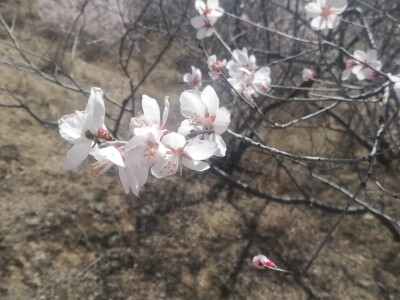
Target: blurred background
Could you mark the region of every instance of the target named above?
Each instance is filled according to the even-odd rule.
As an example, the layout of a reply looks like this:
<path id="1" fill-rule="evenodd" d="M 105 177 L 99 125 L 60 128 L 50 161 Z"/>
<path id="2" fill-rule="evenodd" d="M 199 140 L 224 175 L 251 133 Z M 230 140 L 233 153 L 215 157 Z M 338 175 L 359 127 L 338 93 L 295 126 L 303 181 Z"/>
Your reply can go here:
<path id="1" fill-rule="evenodd" d="M 345 84 L 335 81 L 332 72 L 339 78 L 348 58 L 338 47 L 343 47 L 351 53 L 356 49 L 367 50 L 372 47 L 366 28 L 371 29 L 385 72 L 399 73 L 400 9 L 398 1 L 350 1 L 340 26 L 319 35 L 311 30 L 303 8 L 310 1 L 260 1 L 250 0 L 220 1 L 220 7 L 239 18 L 224 15 L 215 25 L 216 35 L 199 42 L 189 20 L 198 14 L 191 0 L 27 0 L 0 0 L 0 7 L 0 267 L 0 299 L 399 299 L 400 287 L 399 201 L 399 126 L 395 96 L 391 90 L 387 112 L 393 121 L 373 166 L 373 177 L 356 197 L 365 205 L 354 202 L 306 274 L 298 276 L 254 268 L 251 263 L 253 256 L 264 253 L 281 268 L 298 271 L 304 267 L 352 196 L 367 172 L 367 164 L 312 163 L 287 159 L 264 152 L 225 134 L 228 150 L 226 158 L 211 159 L 212 169 L 200 174 L 184 168 L 183 174 L 162 179 L 150 178 L 137 197 L 125 194 L 114 169 L 99 177 L 93 177 L 86 162 L 70 173 L 60 170 L 70 145 L 59 136 L 56 120 L 74 110 L 84 110 L 91 86 L 102 87 L 106 101 L 106 125 L 118 138 L 129 139 L 128 121 L 141 110 L 141 98 L 144 93 L 157 99 L 161 105 L 168 95 L 172 106 L 166 128 L 176 131 L 183 118 L 180 113 L 179 94 L 192 87 L 182 82 L 182 76 L 193 65 L 203 70 L 203 86 L 212 84 L 220 96 L 221 104 L 231 111 L 231 130 L 246 135 L 278 149 L 299 155 L 346 158 L 368 156 L 375 142 L 387 80 L 383 75 L 374 81 L 360 82 L 355 79 Z M 273 87 L 269 95 L 254 99 L 263 117 L 238 98 L 226 82 L 212 82 L 207 74 L 208 69 L 200 42 L 209 55 L 232 59 L 226 45 L 232 49 L 245 47 L 256 56 L 258 66 L 270 66 Z M 275 28 L 297 38 L 312 40 L 324 39 L 335 44 L 337 48 L 305 43 L 274 33 Z M 303 82 L 301 74 L 305 66 L 316 71 L 315 81 Z M 279 128 L 270 124 L 286 124 L 320 110 L 325 111 L 312 118 Z M 344 90 L 353 97 L 345 101 L 337 96 Z M 246 21 L 273 29 L 268 32 Z M 331 110 L 325 108 L 339 101 Z"/>

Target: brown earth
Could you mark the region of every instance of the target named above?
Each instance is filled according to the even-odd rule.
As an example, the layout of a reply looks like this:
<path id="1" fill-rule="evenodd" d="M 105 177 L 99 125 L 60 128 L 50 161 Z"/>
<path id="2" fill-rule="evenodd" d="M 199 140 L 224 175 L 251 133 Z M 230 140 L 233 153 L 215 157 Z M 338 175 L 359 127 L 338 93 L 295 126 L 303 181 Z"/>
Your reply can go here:
<path id="1" fill-rule="evenodd" d="M 63 172 L 60 167 L 70 146 L 60 138 L 56 127 L 38 124 L 25 110 L 0 107 L 0 299 L 361 299 L 400 299 L 400 244 L 394 242 L 385 228 L 369 214 L 346 216 L 305 277 L 300 279 L 280 273 L 255 269 L 251 264 L 252 257 L 260 253 L 266 254 L 281 268 L 298 268 L 304 265 L 325 235 L 337 215 L 302 206 L 285 206 L 251 196 L 233 188 L 210 171 L 200 174 L 184 170 L 183 175 L 160 180 L 151 178 L 138 197 L 124 194 L 115 170 L 94 179 L 85 164 L 71 172 Z M 17 71 L 10 67 L 0 66 L 0 83 L 7 86 L 45 120 L 55 120 L 75 109 L 84 109 L 85 97 L 56 86 L 25 72 Z M 107 54 L 95 61 L 87 61 L 81 53 L 77 58 L 75 74 L 87 87 L 99 85 L 116 99 L 122 99 L 128 87 L 122 83 L 125 77 L 114 69 L 115 63 Z M 139 94 L 146 93 L 161 100 L 168 93 L 172 102 L 172 129 L 180 120 L 177 97 L 182 89 L 179 73 L 170 71 L 173 65 L 170 54 L 149 78 Z M 269 192 L 283 195 L 291 193 L 289 181 L 273 162 L 264 162 L 265 167 L 257 184 Z M 12 97 L 0 92 L 0 103 L 14 103 Z M 269 135 L 271 145 L 280 142 L 279 133 Z M 38 45 L 28 39 L 23 45 L 35 49 Z M 131 67 L 140 74 L 140 62 Z M 21 26 L 18 32 L 24 42 L 24 33 Z"/>

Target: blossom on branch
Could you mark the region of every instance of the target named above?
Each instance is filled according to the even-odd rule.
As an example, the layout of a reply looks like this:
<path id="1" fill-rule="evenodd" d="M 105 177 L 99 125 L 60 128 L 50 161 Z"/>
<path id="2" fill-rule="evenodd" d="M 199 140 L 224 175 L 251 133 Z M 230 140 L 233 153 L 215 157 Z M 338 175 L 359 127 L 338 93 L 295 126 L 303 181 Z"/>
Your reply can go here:
<path id="1" fill-rule="evenodd" d="M 353 55 L 357 60 L 351 60 L 351 59 L 346 62 L 346 68 L 342 74 L 342 80 L 346 80 L 350 77 L 351 73 L 357 76 L 357 80 L 370 80 L 374 79 L 379 76 L 377 72 L 370 68 L 371 67 L 377 70 L 381 70 L 382 66 L 382 62 L 377 58 L 377 54 L 376 50 L 370 50 L 366 52 L 360 50 L 356 50 Z"/>
<path id="2" fill-rule="evenodd" d="M 347 5 L 347 0 L 316 0 L 316 2 L 309 3 L 305 7 L 306 13 L 308 18 L 314 18 L 311 22 L 311 29 L 319 31 L 327 28 L 332 29 L 338 26 L 340 22 L 340 14 L 346 9 Z"/>
<path id="3" fill-rule="evenodd" d="M 67 156 L 62 168 L 65 170 L 71 170 L 78 166 L 81 162 L 87 158 L 90 150 L 97 142 L 112 139 L 112 135 L 104 125 L 105 109 L 104 102 L 102 96 L 102 90 L 99 88 L 92 88 L 85 111 L 75 111 L 75 113 L 63 116 L 58 122 L 59 130 L 61 137 L 73 144 L 73 147 L 68 151 Z"/>
<path id="4" fill-rule="evenodd" d="M 158 178 L 161 178 L 174 175 L 178 172 L 182 173 L 182 165 L 196 171 L 203 171 L 209 169 L 209 164 L 203 161 L 204 160 L 209 158 L 214 154 L 217 149 L 216 143 L 211 141 L 193 139 L 187 142 L 185 137 L 179 133 L 171 132 L 163 136 L 162 141 L 163 144 L 166 148 L 166 155 L 155 164 L 151 169 L 153 175 Z"/>
<path id="5" fill-rule="evenodd" d="M 131 118 L 130 125 L 130 129 L 133 135 L 139 135 L 147 132 L 147 128 L 154 127 L 164 131 L 164 127 L 168 118 L 170 104 L 167 96 L 165 99 L 165 106 L 162 119 L 160 119 L 160 109 L 158 104 L 156 100 L 146 95 L 142 95 L 142 102 L 143 114 L 139 114 L 139 116 Z"/>
<path id="6" fill-rule="evenodd" d="M 251 75 L 252 71 L 253 71 L 257 70 L 256 59 L 254 55 L 250 55 L 249 57 L 248 53 L 247 48 L 244 47 L 242 50 L 237 49 L 233 50 L 232 55 L 233 57 L 226 65 L 227 70 L 228 68 L 229 76 L 236 79 L 239 79 L 243 77 L 243 73 L 250 75 Z"/>
<path id="7" fill-rule="evenodd" d="M 183 81 L 186 83 L 194 84 L 193 85 L 193 86 L 195 89 L 199 89 L 201 87 L 202 83 L 201 81 L 202 77 L 202 73 L 200 69 L 193 66 L 191 66 L 191 69 L 192 73 L 185 73 L 183 77 Z"/>
<path id="8" fill-rule="evenodd" d="M 207 140 L 214 141 L 217 145 L 215 155 L 220 156 L 225 156 L 226 146 L 221 136 L 220 135 L 226 131 L 230 123 L 230 112 L 224 107 L 219 107 L 219 99 L 214 89 L 210 86 L 206 86 L 202 92 L 193 90 L 185 91 L 180 95 L 181 111 L 182 115 L 188 119 L 182 122 L 177 132 L 186 136 L 192 131 L 206 130 L 214 133 L 204 134 L 204 139 Z"/>
<path id="9" fill-rule="evenodd" d="M 206 16 L 207 18 L 211 17 L 212 18 L 217 18 L 223 15 L 223 10 L 219 5 L 219 1 L 217 0 L 207 0 L 207 4 L 203 1 L 199 0 L 195 0 L 195 7 L 197 11 L 201 14 Z"/>
<path id="10" fill-rule="evenodd" d="M 306 68 L 304 68 L 302 72 L 302 79 L 304 82 L 309 81 L 315 78 L 316 75 L 314 70 Z"/>
<path id="11" fill-rule="evenodd" d="M 207 60 L 207 64 L 210 70 L 208 74 L 212 80 L 218 80 L 220 73 L 221 75 L 221 69 L 226 65 L 226 61 L 224 58 L 222 61 L 218 60 L 217 59 L 216 55 L 211 55 Z"/>
<path id="12" fill-rule="evenodd" d="M 265 94 L 269 91 L 271 86 L 270 69 L 269 67 L 263 67 L 261 68 L 255 72 L 252 80 L 252 84 L 254 88 L 256 93 L 253 95 L 258 96 L 258 94 Z"/>
<path id="13" fill-rule="evenodd" d="M 253 258 L 252 262 L 255 267 L 259 269 L 276 268 L 276 265 L 269 259 L 266 256 L 262 255 L 258 255 Z"/>
<path id="14" fill-rule="evenodd" d="M 214 33 L 212 27 L 218 19 L 216 17 L 210 16 L 200 15 L 202 16 L 198 16 L 191 18 L 191 23 L 194 28 L 198 30 L 197 33 L 196 37 L 200 40 L 210 36 Z"/>

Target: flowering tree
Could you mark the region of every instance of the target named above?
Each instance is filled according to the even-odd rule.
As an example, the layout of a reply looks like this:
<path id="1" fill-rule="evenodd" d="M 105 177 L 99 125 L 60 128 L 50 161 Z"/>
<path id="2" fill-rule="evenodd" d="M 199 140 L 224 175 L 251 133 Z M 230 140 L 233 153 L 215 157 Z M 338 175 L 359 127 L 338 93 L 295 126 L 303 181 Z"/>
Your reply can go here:
<path id="1" fill-rule="evenodd" d="M 95 161 L 91 166 L 94 175 L 101 175 L 114 165 L 118 166 L 120 180 L 126 193 L 132 192 L 139 198 L 151 173 L 158 180 L 182 173 L 180 180 L 184 180 L 185 168 L 202 172 L 212 172 L 231 187 L 260 198 L 285 205 L 299 205 L 338 214 L 323 238 L 316 244 L 308 259 L 297 265 L 286 263 L 284 268 L 279 268 L 262 253 L 254 253 L 253 265 L 257 268 L 279 271 L 300 277 L 306 274 L 346 214 L 370 214 L 378 219 L 395 241 L 400 241 L 399 214 L 395 200 L 399 196 L 398 177 L 400 91 L 399 59 L 397 51 L 400 33 L 400 7 L 396 0 L 375 1 L 371 0 L 249 1 L 171 1 L 146 1 L 134 16 L 128 16 L 115 9 L 123 25 L 117 51 L 119 66 L 126 76 L 131 91 L 120 102 L 99 88 L 83 89 L 70 71 L 44 56 L 32 53 L 22 47 L 14 33 L 14 21 L 8 22 L 0 16 L 6 37 L 0 41 L 12 51 L 12 56 L 4 50 L 2 62 L 19 68 L 23 67 L 48 81 L 89 96 L 85 110 L 61 117 L 58 123 L 60 135 L 74 146 L 67 152 L 63 169 L 70 170 L 79 166 L 88 156 Z M 179 61 L 182 80 L 179 102 L 182 121 L 177 129 L 166 126 L 171 104 L 167 96 L 162 114 L 157 100 L 145 95 L 138 95 L 138 90 L 170 47 L 179 48 Z M 141 78 L 136 78 L 129 65 L 139 37 L 144 39 L 156 27 L 157 33 L 167 42 Z M 272 170 L 283 173 L 289 185 L 284 194 L 273 194 L 267 186 L 275 179 L 266 180 Z M 125 141 L 120 136 L 122 120 L 125 113 L 130 114 L 130 136 Z M 21 107 L 41 122 L 46 123 L 31 111 L 28 104 L 20 102 L 16 105 L 1 104 L 10 107 Z M 37 65 L 36 58 L 52 65 L 52 71 L 44 70 Z M 116 118 L 106 114 L 104 100 L 114 107 Z M 85 1 L 78 8 L 78 19 L 85 14 L 86 6 L 92 1 Z M 153 28 L 143 25 L 145 19 L 151 19 Z M 132 2 L 115 1 L 121 6 L 130 6 Z M 1 88 L 7 93 L 12 93 L 5 87 Z"/>

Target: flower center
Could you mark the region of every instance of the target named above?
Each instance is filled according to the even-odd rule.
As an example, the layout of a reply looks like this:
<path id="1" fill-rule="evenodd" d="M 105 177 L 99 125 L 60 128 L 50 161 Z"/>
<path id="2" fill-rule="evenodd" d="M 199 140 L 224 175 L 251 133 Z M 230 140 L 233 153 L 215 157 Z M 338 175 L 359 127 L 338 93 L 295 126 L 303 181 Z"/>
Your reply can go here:
<path id="1" fill-rule="evenodd" d="M 210 27 L 210 23 L 206 20 L 204 20 L 203 28 L 209 29 Z"/>
<path id="2" fill-rule="evenodd" d="M 321 7 L 322 13 L 321 11 L 321 15 L 325 20 L 329 20 L 328 19 L 331 14 L 333 14 L 333 10 L 332 12 L 331 7 L 330 5 L 326 5 L 326 6 Z"/>
<path id="3" fill-rule="evenodd" d="M 200 82 L 200 80 L 196 75 L 193 80 L 194 85 L 198 85 Z"/>
<path id="4" fill-rule="evenodd" d="M 212 11 L 212 9 L 208 7 L 206 7 L 203 12 L 205 15 L 210 14 Z"/>
<path id="5" fill-rule="evenodd" d="M 352 60 L 347 60 L 346 64 L 346 68 L 349 69 L 353 68 L 355 66 L 355 62 Z"/>

